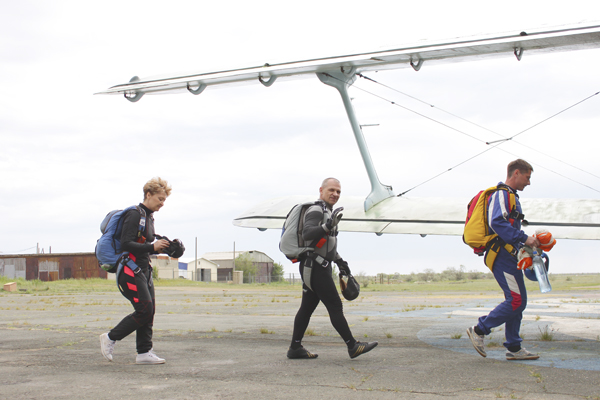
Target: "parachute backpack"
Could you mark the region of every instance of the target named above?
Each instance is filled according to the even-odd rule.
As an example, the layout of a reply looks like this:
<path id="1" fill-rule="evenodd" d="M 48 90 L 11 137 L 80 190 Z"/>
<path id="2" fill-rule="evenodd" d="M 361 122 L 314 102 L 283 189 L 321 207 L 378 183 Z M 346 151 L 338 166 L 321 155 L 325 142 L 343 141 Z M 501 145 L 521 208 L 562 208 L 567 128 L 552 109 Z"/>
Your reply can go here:
<path id="1" fill-rule="evenodd" d="M 463 240 L 465 244 L 469 245 L 478 256 L 482 256 L 487 252 L 484 262 L 492 270 L 493 264 L 498 253 L 503 246 L 510 253 L 516 256 L 516 250 L 512 245 L 504 243 L 497 234 L 492 231 L 489 225 L 488 214 L 489 199 L 497 190 L 505 190 L 508 194 L 508 209 L 510 210 L 509 221 L 512 225 L 516 219 L 523 219 L 524 215 L 517 212 L 516 207 L 516 201 L 515 194 L 505 185 L 501 184 L 481 191 L 468 203 L 467 210 L 468 210 L 463 235 Z"/>
<path id="2" fill-rule="evenodd" d="M 314 205 L 319 205 L 323 207 L 324 215 L 326 207 L 325 202 L 320 201 L 315 201 L 297 204 L 291 209 L 287 216 L 282 228 L 282 232 L 279 245 L 280 251 L 290 260 L 295 263 L 299 260 L 299 256 L 306 252 L 322 247 L 326 240 L 325 238 L 320 239 L 317 243 L 306 243 L 302 237 L 302 232 L 304 225 L 304 216 L 308 208 Z"/>
<path id="3" fill-rule="evenodd" d="M 123 215 L 128 211 L 132 209 L 136 209 L 140 212 L 141 216 L 138 226 L 138 242 L 143 243 L 145 239 L 142 234 L 145 228 L 146 222 L 146 213 L 144 209 L 138 206 L 133 206 L 120 210 L 114 210 L 108 213 L 102 222 L 100 228 L 102 235 L 97 242 L 95 251 L 99 264 L 100 268 L 110 273 L 116 273 L 120 262 L 128 258 L 127 263 L 130 261 L 135 262 L 135 257 L 127 252 L 122 252 L 120 240 L 123 226 Z"/>

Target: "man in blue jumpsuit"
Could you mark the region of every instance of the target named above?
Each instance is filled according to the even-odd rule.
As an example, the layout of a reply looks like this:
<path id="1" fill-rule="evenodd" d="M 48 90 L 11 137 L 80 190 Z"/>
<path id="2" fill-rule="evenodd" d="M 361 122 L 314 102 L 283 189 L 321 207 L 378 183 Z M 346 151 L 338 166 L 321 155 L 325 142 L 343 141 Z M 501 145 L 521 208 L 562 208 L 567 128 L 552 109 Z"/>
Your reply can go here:
<path id="1" fill-rule="evenodd" d="M 484 336 L 491 333 L 492 328 L 505 324 L 505 335 L 506 341 L 504 345 L 507 349 L 506 356 L 507 360 L 529 360 L 538 359 L 539 355 L 531 353 L 521 346 L 520 327 L 523 313 L 527 303 L 527 295 L 522 271 L 518 269 L 516 255 L 511 254 L 502 246 L 493 264 L 492 272 L 496 280 L 504 292 L 505 301 L 500 304 L 487 315 L 479 318 L 477 325 L 468 328 L 467 333 L 474 347 L 479 354 L 486 358 L 484 343 Z M 504 243 L 512 245 L 517 251 L 523 244 L 533 247 L 540 247 L 539 240 L 533 236 L 526 235 L 521 229 L 521 219 L 513 217 L 509 208 L 509 193 L 504 190 L 496 190 L 489 199 L 488 214 L 488 219 L 490 227 Z M 515 195 L 517 213 L 522 216 L 522 209 L 518 198 L 517 191 L 521 191 L 530 184 L 530 178 L 534 168 L 524 160 L 519 159 L 509 163 L 507 170 L 507 179 L 503 185 Z"/>

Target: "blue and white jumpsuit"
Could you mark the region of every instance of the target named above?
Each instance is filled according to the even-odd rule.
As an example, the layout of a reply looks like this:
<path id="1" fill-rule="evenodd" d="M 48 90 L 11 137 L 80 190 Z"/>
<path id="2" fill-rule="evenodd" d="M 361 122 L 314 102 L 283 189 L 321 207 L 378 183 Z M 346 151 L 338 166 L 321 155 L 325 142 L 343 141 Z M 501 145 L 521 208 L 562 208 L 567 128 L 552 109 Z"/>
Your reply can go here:
<path id="1" fill-rule="evenodd" d="M 523 312 L 527 304 L 527 295 L 522 271 L 517 268 L 517 258 L 502 247 L 494 262 L 492 270 L 494 277 L 504 292 L 505 300 L 495 308 L 486 316 L 479 317 L 478 327 L 486 335 L 490 334 L 492 328 L 505 324 L 505 333 L 506 341 L 503 346 L 512 351 L 518 351 L 521 345 L 520 328 Z M 521 219 L 515 219 L 511 225 L 509 217 L 511 211 L 509 207 L 509 193 L 504 190 L 498 190 L 490 196 L 488 211 L 488 219 L 490 227 L 505 243 L 513 245 L 517 249 L 521 247 L 528 237 L 521 229 Z M 509 188 L 515 194 L 516 210 L 522 215 L 521 207 L 516 190 Z"/>

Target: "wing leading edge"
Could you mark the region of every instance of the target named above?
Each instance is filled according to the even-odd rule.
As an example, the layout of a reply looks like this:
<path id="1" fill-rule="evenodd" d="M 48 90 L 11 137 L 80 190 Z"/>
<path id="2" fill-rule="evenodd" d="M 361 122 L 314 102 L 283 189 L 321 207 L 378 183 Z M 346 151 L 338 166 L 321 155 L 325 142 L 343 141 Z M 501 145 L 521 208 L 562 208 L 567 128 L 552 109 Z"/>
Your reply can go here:
<path id="1" fill-rule="evenodd" d="M 460 39 L 435 43 L 426 43 L 394 49 L 324 58 L 282 63 L 237 69 L 200 73 L 177 74 L 159 77 L 141 79 L 134 77 L 130 82 L 117 85 L 96 94 L 123 94 L 137 100 L 144 94 L 188 91 L 194 94 L 199 94 L 208 86 L 240 83 L 250 81 L 259 81 L 269 87 L 276 79 L 343 69 L 356 68 L 357 72 L 372 70 L 392 69 L 412 67 L 417 70 L 424 64 L 457 61 L 513 54 L 519 59 L 524 54 L 548 51 L 561 51 L 600 47 L 600 25 L 594 26 L 578 26 L 552 30 L 524 32 L 512 35 L 499 35 L 476 38 Z"/>
<path id="2" fill-rule="evenodd" d="M 435 198 L 416 198 L 392 197 L 384 200 L 371 209 L 365 212 L 362 206 L 363 199 L 356 197 L 346 197 L 338 205 L 344 207 L 344 214 L 339 226 L 341 231 L 356 232 L 369 232 L 379 234 L 462 235 L 466 214 L 467 199 Z M 600 240 L 600 200 L 580 199 L 522 199 L 522 203 L 529 225 L 525 230 L 529 234 L 540 228 L 546 228 L 557 238 L 567 239 Z M 264 229 L 280 229 L 290 209 L 296 204 L 315 199 L 308 197 L 295 196 L 295 197 L 278 198 L 266 201 L 252 208 L 233 220 L 234 226 Z"/>

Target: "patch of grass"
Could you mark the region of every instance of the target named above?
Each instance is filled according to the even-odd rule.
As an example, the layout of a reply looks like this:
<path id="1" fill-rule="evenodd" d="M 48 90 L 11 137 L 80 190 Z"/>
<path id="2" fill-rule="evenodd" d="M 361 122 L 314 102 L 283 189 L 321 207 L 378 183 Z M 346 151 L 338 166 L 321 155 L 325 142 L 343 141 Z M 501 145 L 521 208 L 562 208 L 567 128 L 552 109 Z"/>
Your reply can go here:
<path id="1" fill-rule="evenodd" d="M 541 373 L 540 373 L 533 369 L 529 369 L 530 375 L 531 376 L 537 379 L 537 383 L 541 383 L 543 379 Z"/>
<path id="2" fill-rule="evenodd" d="M 490 348 L 494 348 L 501 347 L 501 346 L 498 342 L 494 341 L 491 341 L 486 344 L 486 347 Z"/>
<path id="3" fill-rule="evenodd" d="M 451 339 L 459 339 L 463 336 L 462 335 L 461 333 L 456 333 L 452 335 L 451 334 Z"/>
<path id="4" fill-rule="evenodd" d="M 393 337 L 393 336 L 392 334 L 388 332 L 384 332 L 384 335 L 387 336 L 385 337 L 389 339 Z"/>
<path id="5" fill-rule="evenodd" d="M 37 280 L 26 280 L 21 278 L 15 279 L 11 279 L 4 277 L 0 277 L 0 287 L 9 282 L 17 282 L 18 292 L 2 292 L 10 295 L 29 294 L 56 294 L 80 292 L 86 293 L 95 292 L 112 292 L 119 291 L 114 281 L 110 280 L 97 278 L 85 279 L 70 279 L 48 282 Z"/>
<path id="6" fill-rule="evenodd" d="M 313 328 L 307 328 L 306 333 L 305 331 L 305 336 L 317 336 L 317 334 Z"/>
<path id="7" fill-rule="evenodd" d="M 367 322 L 369 318 L 370 317 L 366 316 L 364 318 L 363 316 L 363 321 L 366 322 Z"/>
<path id="8" fill-rule="evenodd" d="M 554 339 L 554 332 L 555 330 L 548 327 L 550 326 L 546 325 L 544 329 L 538 328 L 540 332 L 539 336 L 538 334 L 538 339 L 541 341 L 553 341 Z"/>
<path id="9" fill-rule="evenodd" d="M 260 330 L 259 330 L 261 334 L 274 334 L 274 331 L 270 331 L 266 328 L 260 328 Z"/>

